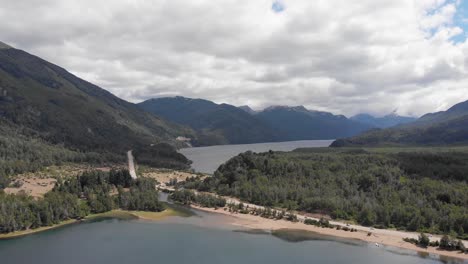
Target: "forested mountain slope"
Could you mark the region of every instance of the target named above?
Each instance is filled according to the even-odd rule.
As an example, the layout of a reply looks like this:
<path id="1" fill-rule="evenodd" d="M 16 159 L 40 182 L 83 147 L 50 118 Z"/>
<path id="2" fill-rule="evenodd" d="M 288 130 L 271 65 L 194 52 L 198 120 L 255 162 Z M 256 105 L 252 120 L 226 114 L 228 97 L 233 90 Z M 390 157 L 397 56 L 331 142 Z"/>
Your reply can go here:
<path id="1" fill-rule="evenodd" d="M 50 152 L 51 159 L 59 160 L 66 159 L 54 153 L 58 148 L 83 158 L 83 153 L 100 153 L 94 157 L 105 159 L 111 156 L 115 159 L 124 159 L 126 151 L 130 149 L 140 150 L 145 153 L 152 153 L 156 156 L 185 165 L 188 161 L 183 157 L 175 155 L 174 149 L 170 150 L 164 145 L 160 152 L 157 145 L 166 142 L 175 144 L 177 135 L 192 137 L 193 130 L 169 122 L 141 110 L 134 104 L 127 102 L 96 86 L 75 76 L 64 69 L 26 52 L 1 44 L 0 49 L 0 129 L 2 133 L 0 140 L 1 167 L 7 162 L 21 161 L 42 160 L 44 149 Z M 24 142 L 37 142 L 34 144 L 24 144 Z M 14 156 L 11 148 L 16 148 Z"/>
<path id="2" fill-rule="evenodd" d="M 426 115 L 411 123 L 390 128 L 373 130 L 354 137 L 336 140 L 332 145 L 336 147 L 345 146 L 399 145 L 439 145 L 468 144 L 468 101 L 457 104 L 446 111 Z"/>
<path id="3" fill-rule="evenodd" d="M 359 114 L 351 117 L 350 119 L 359 122 L 369 125 L 375 128 L 385 128 L 392 127 L 398 125 L 414 122 L 417 118 L 409 117 L 405 116 L 401 116 L 393 113 L 393 114 L 386 115 L 382 117 L 375 117 L 371 115 L 367 114 Z"/>
<path id="4" fill-rule="evenodd" d="M 195 99 L 180 97 L 169 97 L 165 98 L 150 99 L 139 104 L 140 107 L 145 110 L 177 123 L 189 126 L 199 132 L 198 144 L 203 145 L 228 144 L 240 144 L 266 142 L 276 141 L 281 140 L 279 136 L 271 127 L 254 116 L 234 106 L 226 104 L 216 104 L 210 101 L 199 99 Z"/>
<path id="5" fill-rule="evenodd" d="M 333 139 L 343 137 L 352 136 L 371 128 L 371 126 L 351 120 L 341 115 L 334 115 L 327 112 L 313 111 L 309 110 L 302 106 L 294 107 L 277 106 L 273 107 L 270 107 L 255 115 L 257 117 L 267 123 L 281 134 L 283 140 L 303 140 L 326 139 Z"/>

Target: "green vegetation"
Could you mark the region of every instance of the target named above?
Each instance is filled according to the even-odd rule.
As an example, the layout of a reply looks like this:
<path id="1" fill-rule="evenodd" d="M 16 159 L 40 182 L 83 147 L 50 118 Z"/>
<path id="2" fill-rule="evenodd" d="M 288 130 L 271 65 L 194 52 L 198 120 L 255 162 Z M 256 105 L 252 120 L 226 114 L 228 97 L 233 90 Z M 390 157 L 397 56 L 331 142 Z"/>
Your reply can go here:
<path id="1" fill-rule="evenodd" d="M 376 128 L 386 128 L 402 124 L 404 124 L 416 121 L 416 118 L 412 117 L 402 116 L 400 116 L 394 113 L 393 113 L 380 117 L 375 117 L 371 115 L 367 114 L 360 114 L 350 117 L 350 119 L 359 122 L 370 125 L 371 127 Z"/>
<path id="2" fill-rule="evenodd" d="M 159 212 L 165 209 L 162 203 L 158 202 L 158 193 L 156 189 L 154 179 L 140 178 L 135 181 L 131 179 L 128 171 L 112 171 L 108 173 L 99 171 L 93 171 L 84 173 L 78 177 L 66 180 L 59 180 L 53 190 L 45 195 L 43 199 L 34 200 L 33 198 L 23 195 L 8 195 L 0 192 L 0 233 L 6 233 L 54 225 L 70 219 L 82 219 L 92 213 L 97 214 L 107 212 L 117 208 L 128 210 Z M 114 189 L 118 189 L 117 195 L 110 195 Z M 129 187 L 128 191 L 122 187 Z"/>
<path id="3" fill-rule="evenodd" d="M 277 133 L 269 126 L 259 119 L 234 106 L 225 104 L 216 104 L 210 101 L 199 99 L 193 99 L 181 97 L 173 97 L 171 98 L 163 98 L 151 99 L 138 104 L 142 109 L 177 123 L 188 126 L 197 131 L 199 135 L 193 143 L 197 145 L 212 145 L 252 143 L 278 141 L 279 139 Z"/>
<path id="4" fill-rule="evenodd" d="M 308 225 L 312 225 L 320 227 L 329 228 L 333 228 L 342 229 L 345 231 L 350 231 L 354 232 L 355 230 L 356 229 L 351 229 L 347 227 L 341 228 L 341 226 L 335 226 L 331 224 L 330 223 L 327 219 L 323 218 L 320 218 L 317 222 L 317 220 L 307 218 L 307 219 L 304 220 L 304 224 Z"/>
<path id="5" fill-rule="evenodd" d="M 298 222 L 298 216 L 292 212 L 283 210 L 279 210 L 273 209 L 269 207 L 262 208 L 258 207 L 249 207 L 249 205 L 245 205 L 242 203 L 229 203 L 225 209 L 232 213 L 249 214 L 262 217 L 262 218 L 278 220 L 285 220 L 293 222 Z"/>
<path id="6" fill-rule="evenodd" d="M 354 137 L 336 140 L 331 146 L 335 147 L 366 146 L 405 145 L 459 145 L 468 143 L 468 101 L 457 104 L 446 111 L 426 115 L 411 123 L 385 129 L 378 129 L 372 130 Z"/>
<path id="7" fill-rule="evenodd" d="M 280 133 L 282 141 L 321 139 L 330 139 L 353 136 L 363 132 L 371 128 L 369 125 L 349 119 L 342 115 L 333 115 L 332 113 L 309 110 L 302 106 L 292 107 L 277 106 L 270 107 L 261 112 L 257 113 L 255 116 L 272 127 L 276 131 Z"/>
<path id="8" fill-rule="evenodd" d="M 418 238 L 418 245 L 419 245 L 423 247 L 428 247 L 430 244 L 430 240 L 428 236 L 426 235 L 427 234 L 421 233 Z"/>
<path id="9" fill-rule="evenodd" d="M 219 168 L 211 178 L 206 178 L 203 182 L 192 179 L 185 185 L 204 191 L 212 191 L 221 195 L 237 197 L 248 202 L 269 207 L 278 207 L 306 212 L 327 214 L 336 219 L 353 220 L 362 225 L 383 228 L 394 228 L 435 233 L 451 234 L 460 238 L 466 238 L 468 230 L 468 151 L 452 152 L 434 149 L 426 151 L 406 149 L 366 149 L 304 149 L 286 153 L 274 152 L 258 154 L 247 152 L 234 157 Z"/>
<path id="10" fill-rule="evenodd" d="M 10 176 L 27 172 L 35 172 L 46 166 L 56 165 L 60 165 L 64 163 L 79 163 L 102 164 L 108 162 L 112 163 L 125 162 L 124 157 L 112 154 L 102 154 L 95 152 L 82 152 L 70 150 L 58 145 L 53 145 L 39 138 L 29 137 L 17 134 L 6 126 L 2 126 L 0 121 L 0 189 L 5 188 L 8 184 Z"/>
<path id="11" fill-rule="evenodd" d="M 459 250 L 463 252 L 468 253 L 468 252 L 463 243 L 461 240 L 456 240 L 446 235 L 444 235 L 441 239 L 439 245 L 440 248 L 447 250 Z"/>
<path id="12" fill-rule="evenodd" d="M 199 205 L 203 207 L 214 208 L 224 207 L 226 204 L 226 199 L 209 194 L 197 194 L 190 190 L 178 190 L 170 195 L 170 199 L 175 202 L 180 203 L 186 205 L 195 204 Z"/>
<path id="13" fill-rule="evenodd" d="M 465 246 L 461 240 L 454 239 L 447 235 L 445 235 L 439 240 L 441 241 L 435 241 L 431 242 L 429 238 L 426 234 L 422 233 L 418 236 L 418 239 L 410 238 L 403 238 L 403 241 L 420 246 L 425 248 L 430 247 L 437 247 L 443 250 L 455 251 L 459 251 L 463 253 L 468 253 L 468 251 L 465 247 Z"/>
<path id="14" fill-rule="evenodd" d="M 253 143 L 311 139 L 327 139 L 352 136 L 371 128 L 371 126 L 363 123 L 348 119 L 346 117 L 325 112 L 310 111 L 302 106 L 294 107 L 270 107 L 261 112 L 249 113 L 242 109 L 228 104 L 216 104 L 208 100 L 177 97 L 163 98 L 151 99 L 138 104 L 142 109 L 177 123 L 188 126 L 197 131 L 198 135 L 194 143 L 198 145 L 212 145 Z"/>
<path id="15" fill-rule="evenodd" d="M 34 171 L 45 166 L 58 165 L 63 162 L 85 162 L 101 164 L 125 161 L 127 150 L 134 149 L 134 154 L 142 157 L 140 164 L 158 159 L 157 167 L 163 167 L 186 169 L 189 164 L 188 160 L 176 152 L 172 145 L 178 144 L 174 138 L 181 136 L 193 137 L 193 130 L 170 123 L 140 109 L 135 105 L 120 99 L 106 91 L 71 74 L 62 68 L 20 50 L 10 48 L 0 50 L 0 189 L 6 185 L 8 176 L 27 171 Z M 168 141 L 171 145 L 161 144 Z"/>

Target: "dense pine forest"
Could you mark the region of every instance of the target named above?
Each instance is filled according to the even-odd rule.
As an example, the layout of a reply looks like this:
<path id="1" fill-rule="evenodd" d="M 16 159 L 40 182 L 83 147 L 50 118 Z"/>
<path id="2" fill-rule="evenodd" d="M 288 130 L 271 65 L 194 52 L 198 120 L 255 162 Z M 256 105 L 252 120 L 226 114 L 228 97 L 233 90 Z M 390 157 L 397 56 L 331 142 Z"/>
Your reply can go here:
<path id="1" fill-rule="evenodd" d="M 303 149 L 287 153 L 271 152 L 258 154 L 250 152 L 243 153 L 233 158 L 219 168 L 212 178 L 208 178 L 203 181 L 189 180 L 185 187 L 215 192 L 221 195 L 234 196 L 248 202 L 269 207 L 279 207 L 307 212 L 324 214 L 336 219 L 352 220 L 366 226 L 450 234 L 462 238 L 468 238 L 468 155 L 467 151 L 424 150 L 396 149 L 392 150 L 378 149 Z"/>
<path id="2" fill-rule="evenodd" d="M 101 213 L 116 209 L 147 211 L 158 212 L 164 210 L 163 204 L 159 202 L 154 180 L 146 178 L 132 179 L 127 170 L 108 172 L 96 171 L 86 172 L 75 178 L 59 181 L 52 191 L 48 193 L 41 199 L 36 200 L 26 195 L 9 195 L 0 191 L 0 233 L 6 233 L 56 224 L 69 219 L 81 219 L 92 213 Z"/>

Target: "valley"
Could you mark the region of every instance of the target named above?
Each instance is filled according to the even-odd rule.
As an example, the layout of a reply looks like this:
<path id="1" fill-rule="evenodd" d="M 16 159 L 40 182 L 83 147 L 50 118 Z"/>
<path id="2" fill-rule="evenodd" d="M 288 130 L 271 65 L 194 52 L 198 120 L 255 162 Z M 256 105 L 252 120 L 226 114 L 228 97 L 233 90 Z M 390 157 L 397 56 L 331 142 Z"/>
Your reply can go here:
<path id="1" fill-rule="evenodd" d="M 317 234 L 342 239 L 335 247 L 345 249 L 345 244 L 358 239 L 368 248 L 385 248 L 385 253 L 381 251 L 370 253 L 372 259 L 396 248 L 429 255 L 431 260 L 448 257 L 461 262 L 467 260 L 468 204 L 468 148 L 468 102 L 461 102 L 444 111 L 424 115 L 419 118 L 391 114 L 379 117 L 362 114 L 349 117 L 324 111 L 311 110 L 303 106 L 271 106 L 255 110 L 246 105 L 241 107 L 207 100 L 182 97 L 159 97 L 136 103 L 126 101 L 54 64 L 21 50 L 2 44 L 0 50 L 0 240 L 9 249 L 12 242 L 27 246 L 29 242 L 55 234 L 64 234 L 78 228 L 106 223 L 120 231 L 120 225 L 138 229 L 142 223 L 182 226 L 187 223 L 200 227 L 205 220 L 209 223 L 203 228 L 241 228 L 243 232 L 261 232 L 288 239 L 306 241 Z M 19 258 L 14 252 L 8 251 L 8 257 Z M 315 247 L 325 246 L 327 242 L 321 241 Z M 405 258 L 417 263 L 422 259 Z M 401 259 L 395 253 L 390 259 Z M 170 192 L 169 201 L 163 192 Z M 135 231 L 143 237 L 148 234 Z M 76 234 L 65 239 L 75 239 Z"/>

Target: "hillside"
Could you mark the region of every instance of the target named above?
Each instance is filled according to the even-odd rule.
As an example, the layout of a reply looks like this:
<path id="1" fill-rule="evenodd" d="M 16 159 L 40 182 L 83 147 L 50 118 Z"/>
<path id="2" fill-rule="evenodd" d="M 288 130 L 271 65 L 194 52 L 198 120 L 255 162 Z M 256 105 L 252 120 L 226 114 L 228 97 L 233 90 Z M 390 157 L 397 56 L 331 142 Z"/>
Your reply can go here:
<path id="1" fill-rule="evenodd" d="M 384 129 L 378 129 L 370 131 L 354 137 L 337 140 L 331 145 L 335 147 L 348 146 L 397 145 L 443 145 L 468 144 L 468 101 L 457 104 L 446 111 L 444 111 L 425 115 L 413 122 L 395 127 Z"/>
<path id="2" fill-rule="evenodd" d="M 135 105 L 118 98 L 107 91 L 77 77 L 60 67 L 26 52 L 1 43 L 0 48 L 0 128 L 2 132 L 2 142 L 21 144 L 26 141 L 40 142 L 30 146 L 52 146 L 48 149 L 65 149 L 75 153 L 97 153 L 103 160 L 108 156 L 114 156 L 114 159 L 124 159 L 126 150 L 133 149 L 166 160 L 173 165 L 178 164 L 186 166 L 187 160 L 183 157 L 175 155 L 174 149 L 168 151 L 167 145 L 159 145 L 163 151 L 158 151 L 158 146 L 150 147 L 151 144 L 171 143 L 175 145 L 177 136 L 192 136 L 194 131 L 169 122 L 141 110 Z M 39 153 L 32 149 L 11 155 L 11 151 L 6 149 L 0 151 L 2 161 L 26 160 L 35 159 L 24 157 L 24 153 Z M 6 144 L 1 144 L 0 148 L 7 148 Z"/>
<path id="3" fill-rule="evenodd" d="M 371 115 L 367 114 L 359 114 L 349 118 L 352 120 L 366 124 L 375 128 L 385 128 L 392 127 L 397 125 L 409 123 L 415 121 L 417 118 L 395 115 L 397 114 L 392 114 L 386 115 L 382 117 L 375 117 Z"/>
<path id="4" fill-rule="evenodd" d="M 257 117 L 281 133 L 283 140 L 303 140 L 326 139 L 333 139 L 343 137 L 351 136 L 367 130 L 371 128 L 371 126 L 347 119 L 345 116 L 332 114 L 327 112 L 313 111 L 309 110 L 302 106 L 295 107 L 277 106 L 268 108 L 255 115 Z"/>
<path id="5" fill-rule="evenodd" d="M 266 124 L 245 111 L 231 105 L 225 104 L 216 104 L 210 101 L 199 99 L 193 99 L 181 97 L 172 97 L 168 98 L 160 98 L 148 100 L 139 104 L 142 109 L 160 116 L 173 122 L 191 127 L 199 133 L 198 144 L 203 145 L 228 144 L 239 144 L 265 142 L 275 141 L 279 140 L 277 133 Z"/>

